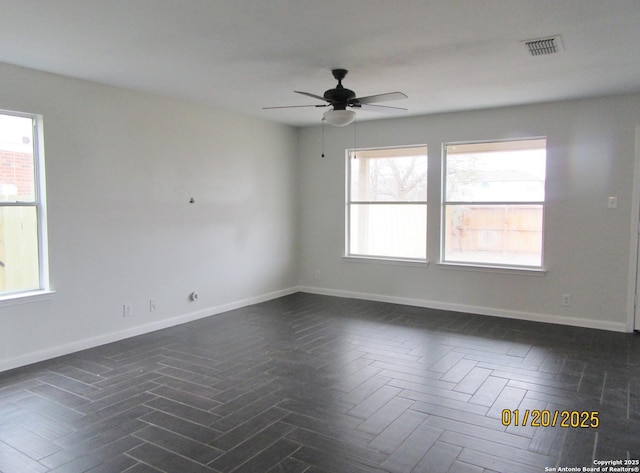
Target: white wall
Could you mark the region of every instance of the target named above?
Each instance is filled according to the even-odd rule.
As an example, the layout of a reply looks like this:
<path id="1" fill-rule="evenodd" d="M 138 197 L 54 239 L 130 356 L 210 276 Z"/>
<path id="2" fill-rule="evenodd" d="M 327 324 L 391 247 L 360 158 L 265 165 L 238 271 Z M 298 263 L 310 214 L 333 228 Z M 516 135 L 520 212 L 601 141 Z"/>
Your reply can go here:
<path id="1" fill-rule="evenodd" d="M 321 127 L 304 128 L 300 133 L 300 233 L 299 278 L 302 289 L 306 291 L 409 303 L 417 305 L 623 331 L 629 329 L 629 273 L 635 126 L 640 123 L 640 96 L 615 97 L 357 123 L 355 127 L 325 128 L 324 159 L 322 159 Z M 442 142 L 516 138 L 546 135 L 548 141 L 545 234 L 545 265 L 547 271 L 544 276 L 490 271 L 473 271 L 439 266 L 439 216 L 441 147 Z M 354 146 L 377 147 L 427 143 L 430 160 L 428 243 L 428 257 L 431 263 L 426 267 L 348 261 L 343 259 L 345 206 L 344 200 L 345 150 Z M 618 196 L 618 209 L 607 209 L 608 196 Z M 571 307 L 561 306 L 561 294 L 571 294 Z"/>
<path id="2" fill-rule="evenodd" d="M 293 128 L 181 102 L 0 64 L 0 109 L 43 114 L 46 162 L 51 286 L 55 293 L 45 300 L 0 306 L 0 371 L 9 368 L 206 315 L 291 291 L 296 286 L 297 138 Z M 133 318 L 122 318 L 123 303 L 133 304 Z M 149 299 L 157 299 L 158 311 L 149 313 Z M 201 300 L 192 303 L 187 296 L 197 289 Z"/>

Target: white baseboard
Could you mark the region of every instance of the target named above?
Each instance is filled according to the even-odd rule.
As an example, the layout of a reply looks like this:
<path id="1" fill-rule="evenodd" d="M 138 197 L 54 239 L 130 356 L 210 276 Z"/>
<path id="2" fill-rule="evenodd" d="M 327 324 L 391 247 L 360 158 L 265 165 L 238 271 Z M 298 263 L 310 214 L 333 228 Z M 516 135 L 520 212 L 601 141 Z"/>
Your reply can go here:
<path id="1" fill-rule="evenodd" d="M 356 292 L 324 288 L 302 286 L 297 289 L 302 292 L 324 295 L 391 303 L 435 309 L 514 319 L 563 325 L 619 332 L 628 332 L 628 326 L 624 323 L 567 317 L 555 315 L 501 309 L 450 303 L 385 295 Z"/>
<path id="2" fill-rule="evenodd" d="M 628 326 L 623 323 L 565 317 L 561 316 L 474 306 L 384 295 L 304 286 L 299 286 L 273 292 L 184 314 L 178 316 L 116 332 L 94 337 L 0 361 L 0 372 L 47 360 L 72 353 L 182 324 L 295 293 L 300 292 L 356 299 L 384 302 L 428 308 L 523 320 L 621 332 L 628 332 Z"/>
<path id="3" fill-rule="evenodd" d="M 297 287 L 293 287 L 229 303 L 203 309 L 147 324 L 138 326 L 125 330 L 102 335 L 35 352 L 30 353 L 6 360 L 0 360 L 0 372 L 55 358 L 95 347 L 182 324 L 262 302 L 299 292 Z"/>

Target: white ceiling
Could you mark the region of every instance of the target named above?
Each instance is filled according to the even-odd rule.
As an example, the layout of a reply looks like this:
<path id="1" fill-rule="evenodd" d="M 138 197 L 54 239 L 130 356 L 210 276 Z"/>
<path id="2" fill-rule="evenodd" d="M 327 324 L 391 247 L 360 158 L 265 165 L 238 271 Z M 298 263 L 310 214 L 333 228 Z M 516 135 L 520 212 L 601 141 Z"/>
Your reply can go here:
<path id="1" fill-rule="evenodd" d="M 350 70 L 343 84 L 361 96 L 397 91 L 407 93 L 408 100 L 384 104 L 409 108 L 407 115 L 412 115 L 613 94 L 640 92 L 640 0 L 45 0 L 0 0 L 0 61 L 98 82 L 187 100 L 297 126 L 319 124 L 323 109 L 313 108 L 262 110 L 265 106 L 323 104 L 292 92 L 297 89 L 319 95 L 336 84 L 329 70 L 340 67 Z M 521 41 L 559 34 L 565 50 L 556 55 L 532 57 Z M 387 115 L 360 110 L 358 120 L 383 118 Z"/>

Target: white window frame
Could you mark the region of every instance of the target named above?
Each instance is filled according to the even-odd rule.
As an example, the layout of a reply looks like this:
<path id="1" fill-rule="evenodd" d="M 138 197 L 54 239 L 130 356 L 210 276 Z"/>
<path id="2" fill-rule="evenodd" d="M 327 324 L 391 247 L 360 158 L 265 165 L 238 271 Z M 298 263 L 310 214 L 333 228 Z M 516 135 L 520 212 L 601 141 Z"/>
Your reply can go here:
<path id="1" fill-rule="evenodd" d="M 39 287 L 20 291 L 0 293 L 0 305 L 5 305 L 30 299 L 38 299 L 53 292 L 50 287 L 49 272 L 47 216 L 45 166 L 43 128 L 43 119 L 42 115 L 0 109 L 0 114 L 31 119 L 33 130 L 34 190 L 34 202 L 0 202 L 0 207 L 34 207 L 36 212 L 38 247 L 38 259 Z"/>
<path id="2" fill-rule="evenodd" d="M 346 183 L 345 187 L 346 191 L 345 206 L 345 251 L 343 256 L 345 260 L 369 262 L 396 263 L 410 265 L 428 265 L 427 243 L 428 229 L 425 235 L 424 245 L 425 249 L 425 258 L 415 258 L 380 255 L 375 255 L 355 253 L 351 252 L 351 210 L 353 205 L 421 205 L 425 206 L 425 225 L 427 224 L 428 216 L 428 203 L 426 198 L 424 201 L 374 201 L 352 200 L 351 177 L 351 162 L 357 152 L 378 151 L 382 152 L 387 151 L 420 148 L 427 148 L 427 144 L 417 144 L 413 145 L 384 147 L 348 149 L 345 152 L 345 159 L 346 163 L 345 172 Z M 428 167 L 426 179 L 428 179 Z"/>
<path id="3" fill-rule="evenodd" d="M 477 145 L 496 143 L 514 143 L 535 140 L 547 140 L 547 136 L 535 136 L 533 137 L 517 138 L 506 140 L 482 140 L 442 143 L 442 179 L 440 231 L 440 260 L 439 264 L 445 266 L 484 269 L 513 270 L 521 272 L 545 273 L 545 253 L 544 249 L 546 202 L 546 197 L 541 201 L 447 201 L 447 146 L 478 144 Z M 446 223 L 447 209 L 448 205 L 468 205 L 523 206 L 529 205 L 542 207 L 542 219 L 541 261 L 540 265 L 527 265 L 470 261 L 446 260 Z"/>

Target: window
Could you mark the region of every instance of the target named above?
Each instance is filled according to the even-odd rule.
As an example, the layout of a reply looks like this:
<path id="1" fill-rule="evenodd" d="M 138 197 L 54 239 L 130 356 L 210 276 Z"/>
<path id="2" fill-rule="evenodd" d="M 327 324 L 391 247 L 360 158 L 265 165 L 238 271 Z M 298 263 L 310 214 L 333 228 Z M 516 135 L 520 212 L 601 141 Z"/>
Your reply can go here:
<path id="1" fill-rule="evenodd" d="M 48 289 L 44 225 L 45 221 L 43 159 L 39 134 L 39 121 L 37 116 L 0 111 L 0 297 L 11 294 Z"/>
<path id="2" fill-rule="evenodd" d="M 347 153 L 347 256 L 355 256 L 426 261 L 427 183 L 427 150 L 425 146 L 399 148 L 353 150 Z"/>
<path id="3" fill-rule="evenodd" d="M 541 268 L 543 260 L 543 227 L 546 163 L 546 139 L 530 139 L 519 141 L 449 144 L 444 145 L 444 184 L 442 244 L 443 262 L 461 263 L 492 266 L 507 266 Z"/>

